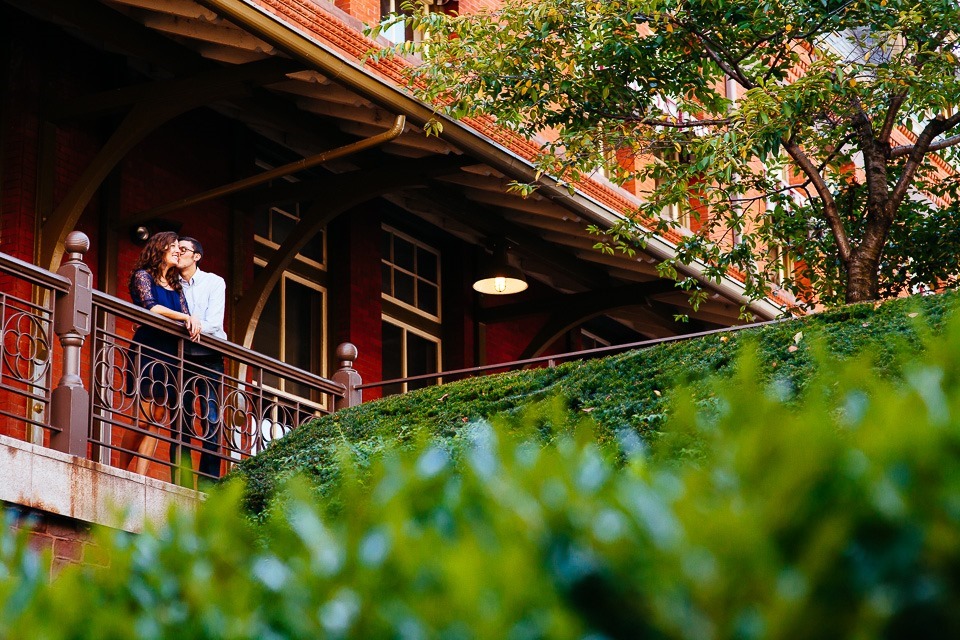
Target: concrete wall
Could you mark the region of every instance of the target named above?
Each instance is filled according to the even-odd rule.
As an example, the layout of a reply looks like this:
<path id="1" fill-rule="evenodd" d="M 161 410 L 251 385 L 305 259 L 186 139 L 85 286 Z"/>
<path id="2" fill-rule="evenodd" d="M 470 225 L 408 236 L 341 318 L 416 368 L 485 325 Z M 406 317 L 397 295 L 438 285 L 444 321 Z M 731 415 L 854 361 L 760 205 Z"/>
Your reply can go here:
<path id="1" fill-rule="evenodd" d="M 13 528 L 27 528 L 31 546 L 38 551 L 49 551 L 51 577 L 64 566 L 71 563 L 108 564 L 109 560 L 99 549 L 91 538 L 91 527 L 100 525 L 135 533 L 142 532 L 148 523 L 162 521 L 171 508 L 194 508 L 203 500 L 203 494 L 188 489 L 0 435 L 0 505 L 14 513 Z"/>

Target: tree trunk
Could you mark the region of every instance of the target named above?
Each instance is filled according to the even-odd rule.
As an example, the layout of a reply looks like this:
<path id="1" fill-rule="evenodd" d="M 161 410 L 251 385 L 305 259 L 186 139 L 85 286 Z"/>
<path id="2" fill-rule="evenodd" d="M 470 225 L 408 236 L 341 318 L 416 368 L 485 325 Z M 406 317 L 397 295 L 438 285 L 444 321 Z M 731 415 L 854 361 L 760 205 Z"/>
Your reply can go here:
<path id="1" fill-rule="evenodd" d="M 846 304 L 876 300 L 879 299 L 879 269 L 880 255 L 872 256 L 856 251 L 851 257 L 846 270 L 847 280 L 846 295 Z"/>
<path id="2" fill-rule="evenodd" d="M 859 246 L 852 250 L 847 261 L 846 302 L 851 303 L 879 300 L 879 264 L 896 212 L 888 190 L 888 176 L 887 165 L 889 150 L 889 145 L 885 143 L 881 144 L 873 140 L 872 136 L 864 141 L 863 155 L 867 189 L 866 214 L 866 224 Z"/>

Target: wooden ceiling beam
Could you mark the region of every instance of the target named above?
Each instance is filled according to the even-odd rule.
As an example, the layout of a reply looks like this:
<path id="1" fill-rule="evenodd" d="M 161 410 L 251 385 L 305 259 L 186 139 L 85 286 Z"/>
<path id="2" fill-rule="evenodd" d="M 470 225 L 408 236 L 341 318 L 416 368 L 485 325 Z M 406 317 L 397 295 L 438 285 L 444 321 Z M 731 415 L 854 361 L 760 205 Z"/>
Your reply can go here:
<path id="1" fill-rule="evenodd" d="M 106 48 L 117 51 L 129 56 L 145 60 L 175 74 L 194 73 L 213 64 L 203 60 L 200 56 L 165 37 L 147 28 L 115 9 L 96 1 L 64 0 L 10 0 L 11 4 L 44 21 L 51 21 L 83 33 L 87 37 L 104 44 Z"/>
<path id="2" fill-rule="evenodd" d="M 163 102 L 167 103 L 182 102 L 196 106 L 227 97 L 248 92 L 250 86 L 257 86 L 271 82 L 278 77 L 282 77 L 299 66 L 289 59 L 272 58 L 267 60 L 225 68 L 221 67 L 203 70 L 189 76 L 138 84 L 76 98 L 50 109 L 47 116 L 54 122 L 101 116 L 118 111 L 136 104 Z M 197 96 L 204 96 L 198 104 Z"/>
<path id="3" fill-rule="evenodd" d="M 434 137 L 428 137 L 420 130 L 414 127 L 408 127 L 405 133 L 391 142 L 392 146 L 403 146 L 438 154 L 453 154 L 458 153 L 456 149 L 444 141 Z M 346 133 L 364 138 L 382 133 L 386 127 L 372 126 L 353 122 L 341 123 L 339 128 Z"/>
<path id="4" fill-rule="evenodd" d="M 213 23 L 163 14 L 152 14 L 146 16 L 143 24 L 149 28 L 173 35 L 195 40 L 229 46 L 252 51 L 258 51 L 271 54 L 276 52 L 276 48 L 272 45 L 257 37 L 226 22 Z"/>
<path id="5" fill-rule="evenodd" d="M 382 127 L 390 121 L 390 114 L 384 110 L 372 107 L 359 107 L 326 101 L 313 98 L 302 98 L 297 101 L 298 106 L 305 111 L 318 115 L 352 122 Z"/>
<path id="6" fill-rule="evenodd" d="M 569 211 L 539 196 L 525 198 L 517 194 L 505 193 L 493 193 L 485 191 L 472 191 L 467 194 L 470 200 L 483 204 L 552 217 L 561 220 L 566 220 L 575 217 Z"/>
<path id="7" fill-rule="evenodd" d="M 579 236 L 587 233 L 585 225 L 577 222 L 560 220 L 552 217 L 544 216 L 522 212 L 516 212 L 511 215 L 511 219 L 521 224 L 531 227 L 546 231 L 552 231 L 566 234 L 574 236 Z"/>
<path id="8" fill-rule="evenodd" d="M 340 85 L 326 81 L 287 80 L 274 83 L 269 88 L 277 91 L 302 97 L 356 107 L 365 107 L 370 108 L 374 107 L 373 103 Z"/>
<path id="9" fill-rule="evenodd" d="M 476 229 L 489 238 L 504 238 L 518 248 L 522 255 L 546 264 L 550 271 L 567 279 L 584 289 L 603 288 L 609 286 L 610 279 L 605 270 L 576 263 L 571 254 L 546 241 L 537 234 L 505 219 L 494 210 L 478 204 L 473 204 L 464 200 L 462 194 L 450 190 L 453 188 L 434 179 L 431 183 L 431 188 L 419 195 L 425 199 L 432 200 L 444 210 L 444 215 Z"/>
<path id="10" fill-rule="evenodd" d="M 128 7 L 167 14 L 187 18 L 212 22 L 219 20 L 219 16 L 211 10 L 191 0 L 107 0 L 107 4 L 120 5 Z"/>
<path id="11" fill-rule="evenodd" d="M 577 257 L 595 264 L 603 265 L 609 268 L 645 274 L 659 277 L 656 267 L 656 262 L 639 252 L 632 258 L 620 253 L 612 255 L 604 253 L 597 249 L 591 247 L 575 251 Z"/>
<path id="12" fill-rule="evenodd" d="M 622 307 L 647 303 L 649 297 L 675 289 L 676 282 L 667 280 L 658 280 L 642 283 L 638 283 L 555 296 L 549 298 L 523 301 L 482 309 L 476 312 L 476 318 L 479 322 L 492 323 L 511 321 L 542 314 L 554 314 L 573 309 L 587 310 L 594 315 Z"/>
<path id="13" fill-rule="evenodd" d="M 205 59 L 231 65 L 246 64 L 271 57 L 269 54 L 213 44 L 204 44 L 196 47 L 196 51 Z"/>
<path id="14" fill-rule="evenodd" d="M 469 167 L 459 174 L 444 178 L 444 181 L 450 183 L 468 187 L 479 190 L 497 193 L 506 193 L 510 186 L 511 181 L 503 177 L 499 177 L 491 175 L 483 175 L 476 172 L 476 167 Z"/>
<path id="15" fill-rule="evenodd" d="M 276 181 L 268 187 L 252 191 L 244 197 L 244 203 L 253 207 L 282 206 L 297 202 L 303 202 L 321 199 L 337 186 L 337 177 L 341 173 L 297 182 Z M 362 170 L 371 183 L 404 169 L 406 175 L 412 173 L 423 178 L 434 178 L 459 169 L 459 165 L 463 159 L 432 156 L 415 162 L 398 161 L 375 165 Z M 410 185 L 415 186 L 420 183 L 415 182 Z"/>

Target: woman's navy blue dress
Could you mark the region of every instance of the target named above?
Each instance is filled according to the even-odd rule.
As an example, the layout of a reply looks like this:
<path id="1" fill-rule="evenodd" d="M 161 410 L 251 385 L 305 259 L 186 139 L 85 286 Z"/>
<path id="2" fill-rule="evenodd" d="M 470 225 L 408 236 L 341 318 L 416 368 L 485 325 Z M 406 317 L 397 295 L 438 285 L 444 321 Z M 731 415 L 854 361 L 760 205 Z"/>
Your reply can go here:
<path id="1" fill-rule="evenodd" d="M 173 405 L 177 396 L 177 359 L 180 337 L 150 326 L 142 325 L 133 334 L 133 342 L 141 344 L 139 367 L 139 386 L 141 398 L 150 399 L 159 404 Z M 130 294 L 134 303 L 148 310 L 158 304 L 173 310 L 189 313 L 186 301 L 182 291 L 174 291 L 166 289 L 155 282 L 151 275 L 146 270 L 138 270 L 131 279 Z M 128 386 L 128 392 L 132 393 L 134 386 L 132 382 Z"/>

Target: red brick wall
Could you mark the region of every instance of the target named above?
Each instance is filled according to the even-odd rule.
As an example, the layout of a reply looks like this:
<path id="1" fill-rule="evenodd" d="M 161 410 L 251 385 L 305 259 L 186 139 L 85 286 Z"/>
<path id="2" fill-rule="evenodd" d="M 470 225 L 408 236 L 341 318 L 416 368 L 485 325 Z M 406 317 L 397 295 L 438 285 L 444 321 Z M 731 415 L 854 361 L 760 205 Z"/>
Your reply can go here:
<path id="1" fill-rule="evenodd" d="M 330 226 L 328 232 L 328 244 L 330 257 L 329 272 L 328 337 L 330 354 L 343 342 L 350 342 L 357 346 L 359 355 L 355 365 L 364 382 L 381 379 L 381 317 L 382 313 L 380 255 L 381 219 L 379 212 L 373 207 L 366 205 L 339 216 Z M 365 397 L 379 397 L 372 389 L 364 392 Z M 337 362 L 331 362 L 331 371 L 336 370 Z"/>
<path id="2" fill-rule="evenodd" d="M 120 208 L 122 215 L 130 215 L 220 186 L 233 180 L 229 123 L 211 113 L 202 111 L 185 115 L 161 127 L 130 152 L 124 159 L 121 166 Z M 169 227 L 182 235 L 194 237 L 202 243 L 204 252 L 200 268 L 227 277 L 230 253 L 230 201 L 226 197 L 194 205 L 162 216 Z M 117 296 L 129 300 L 128 285 L 129 275 L 141 249 L 130 240 L 128 227 L 123 227 L 120 233 L 117 275 Z"/>
<path id="3" fill-rule="evenodd" d="M 474 249 L 457 240 L 452 240 L 441 247 L 441 265 L 443 318 L 442 335 L 442 369 L 451 370 L 476 366 L 476 328 L 474 316 L 474 304 L 475 294 L 472 288 L 474 277 Z"/>
<path id="4" fill-rule="evenodd" d="M 501 0 L 459 0 L 459 12 L 464 15 L 476 12 L 482 10 L 490 10 L 495 9 L 502 5 Z"/>
<path id="5" fill-rule="evenodd" d="M 335 0 L 335 6 L 345 12 L 367 24 L 375 24 L 379 22 L 380 18 L 380 0 Z"/>
<path id="6" fill-rule="evenodd" d="M 517 360 L 521 358 L 531 342 L 549 319 L 548 314 L 538 314 L 519 317 L 515 320 L 487 324 L 485 328 L 485 364 L 492 364 Z M 558 294 L 539 283 L 531 281 L 527 290 L 519 294 L 507 296 L 495 296 L 489 295 L 481 296 L 481 304 L 488 308 L 525 301 L 532 301 L 550 298 Z M 577 345 L 566 336 L 561 336 L 545 349 L 541 355 L 551 355 L 575 350 Z"/>
<path id="7" fill-rule="evenodd" d="M 14 40 L 5 36 L 22 27 L 22 21 L 4 15 L 6 10 L 0 16 L 7 18 L 0 47 L 0 60 L 3 64 L 3 90 L 0 94 L 0 251 L 31 263 L 34 257 L 37 160 L 39 149 L 39 124 L 38 111 L 41 77 L 37 72 L 34 56 L 16 46 Z M 0 294 L 29 301 L 32 296 L 31 288 L 25 281 L 10 275 L 0 274 Z M 19 416 L 27 415 L 27 402 L 23 396 L 5 392 L 0 397 L 0 410 Z M 0 433 L 22 439 L 27 438 L 27 427 L 21 420 L 0 416 Z M 0 326 L 6 327 L 23 307 L 8 298 L 7 307 L 0 318 Z M 4 358 L 0 366 L 3 382 L 25 391 L 26 386 L 12 381 L 8 359 Z M 14 335 L 6 334 L 2 348 L 6 351 L 23 353 L 23 345 L 18 345 Z"/>
<path id="8" fill-rule="evenodd" d="M 4 32 L 0 71 L 5 88 L 0 106 L 0 251 L 33 262 L 41 164 L 40 139 L 41 115 L 52 106 L 69 104 L 72 97 L 86 95 L 132 81 L 118 76 L 127 65 L 115 57 L 95 51 L 52 26 L 36 22 L 15 11 L 0 9 Z M 119 185 L 115 205 L 124 216 L 229 182 L 233 174 L 233 124 L 209 111 L 200 110 L 180 117 L 164 125 L 136 146 L 115 169 Z M 48 170 L 52 179 L 52 206 L 59 204 L 96 156 L 120 118 L 83 119 L 59 121 L 54 131 L 52 166 Z M 227 231 L 230 227 L 230 202 L 221 199 L 171 214 L 168 219 L 175 229 L 202 240 L 205 250 L 203 268 L 226 276 L 231 248 Z M 103 251 L 101 228 L 108 190 L 101 189 L 89 202 L 75 227 L 87 234 L 92 244 L 84 259 L 93 273 L 94 287 L 101 289 L 99 261 Z M 116 291 L 121 298 L 128 299 L 127 279 L 140 249 L 130 240 L 127 227 L 117 230 L 117 250 Z M 26 440 L 27 428 L 21 420 L 0 418 L 0 433 Z M 0 394 L 0 406 L 17 415 L 27 415 L 24 398 L 5 392 Z M 11 278 L 0 278 L 0 290 L 29 300 L 31 295 L 30 287 Z M 92 352 L 89 342 L 82 355 L 82 370 L 86 378 Z M 150 474 L 166 479 L 170 476 L 165 466 Z M 58 366 L 60 350 L 54 337 L 54 357 Z M 51 381 L 55 385 L 61 374 L 56 365 Z"/>
<path id="9" fill-rule="evenodd" d="M 0 503 L 1 506 L 11 509 L 16 515 L 13 525 L 14 531 L 26 530 L 30 547 L 49 563 L 43 567 L 52 580 L 63 567 L 75 564 L 82 564 L 100 566 L 109 566 L 109 559 L 103 551 L 92 539 L 90 525 L 71 519 L 28 508 Z"/>

